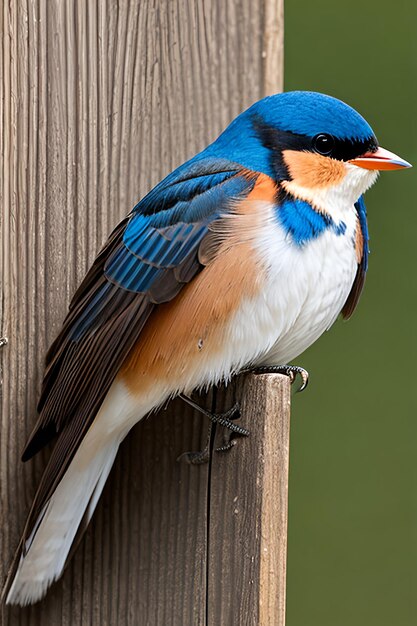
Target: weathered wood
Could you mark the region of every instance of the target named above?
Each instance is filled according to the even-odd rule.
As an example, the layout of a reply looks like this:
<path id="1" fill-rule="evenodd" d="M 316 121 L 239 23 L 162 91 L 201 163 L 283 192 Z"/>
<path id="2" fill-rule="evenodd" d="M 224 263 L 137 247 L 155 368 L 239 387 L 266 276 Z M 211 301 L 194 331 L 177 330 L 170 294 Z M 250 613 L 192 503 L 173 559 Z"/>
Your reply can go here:
<path id="1" fill-rule="evenodd" d="M 119 0 L 17 0 L 3 4 L 0 14 L 2 39 L 0 132 L 3 159 L 1 173 L 0 336 L 8 336 L 8 345 L 0 347 L 1 387 L 0 495 L 0 573 L 3 580 L 49 452 L 42 453 L 30 464 L 20 464 L 20 452 L 33 423 L 45 351 L 61 324 L 71 295 L 111 228 L 155 182 L 214 138 L 235 115 L 266 92 L 278 91 L 282 85 L 282 0 L 203 1 Z M 25 609 L 2 609 L 2 623 L 16 626 L 52 624 L 56 626 L 98 625 L 201 626 L 212 620 L 212 602 L 221 602 L 210 581 L 208 597 L 206 575 L 215 564 L 211 550 L 222 537 L 212 535 L 215 524 L 210 506 L 222 494 L 217 480 L 212 482 L 219 461 L 232 479 L 259 437 L 238 443 L 240 447 L 210 466 L 192 468 L 174 463 L 177 453 L 198 447 L 204 441 L 206 422 L 178 402 L 168 409 L 138 425 L 124 443 L 92 523 L 68 570 L 40 605 Z M 274 452 L 264 454 L 268 460 L 261 476 L 265 498 Z M 266 600 L 254 611 L 261 623 Z M 266 566 L 257 574 L 259 581 L 265 581 Z M 263 444 L 249 454 L 261 454 Z M 232 583 L 222 571 L 221 579 Z"/>
<path id="2" fill-rule="evenodd" d="M 275 375 L 239 377 L 236 387 L 228 389 L 221 404 L 233 402 L 233 390 L 242 408 L 242 425 L 251 430 L 250 437 L 238 441 L 236 449 L 229 453 L 214 455 L 211 462 L 208 555 L 208 626 L 223 624 L 238 624 L 242 626 L 285 626 L 285 586 L 289 445 L 289 422 L 290 384 L 287 377 Z"/>

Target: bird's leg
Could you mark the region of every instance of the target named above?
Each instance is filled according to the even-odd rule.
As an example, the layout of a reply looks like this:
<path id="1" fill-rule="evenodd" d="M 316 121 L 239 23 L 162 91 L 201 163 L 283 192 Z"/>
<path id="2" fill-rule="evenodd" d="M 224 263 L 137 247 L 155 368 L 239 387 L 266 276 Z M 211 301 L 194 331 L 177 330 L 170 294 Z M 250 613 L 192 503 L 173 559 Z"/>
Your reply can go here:
<path id="1" fill-rule="evenodd" d="M 188 463 L 195 464 L 200 464 L 208 462 L 210 455 L 210 445 L 211 441 L 213 424 L 218 424 L 227 429 L 236 436 L 248 436 L 250 431 L 238 425 L 233 420 L 240 418 L 240 411 L 238 403 L 234 405 L 228 411 L 221 413 L 213 413 L 199 405 L 189 397 L 183 394 L 179 394 L 180 398 L 202 414 L 209 418 L 209 429 L 206 444 L 203 450 L 198 452 L 186 452 L 180 455 L 177 460 L 185 459 Z M 222 446 L 216 449 L 216 451 L 226 451 L 232 448 L 235 444 L 233 439 L 229 437 Z"/>
<path id="2" fill-rule="evenodd" d="M 309 379 L 309 375 L 308 371 L 301 367 L 293 365 L 278 365 L 274 366 L 262 366 L 244 369 L 241 373 L 265 374 L 266 373 L 278 373 L 283 374 L 289 377 L 292 385 L 294 383 L 298 375 L 300 376 L 302 383 L 298 391 L 299 392 L 304 391 L 308 385 Z"/>
<path id="3" fill-rule="evenodd" d="M 188 451 L 183 453 L 178 456 L 177 462 L 184 461 L 190 464 L 198 465 L 208 463 L 210 456 L 210 447 L 213 429 L 213 423 L 211 420 L 208 425 L 208 430 L 207 434 L 206 443 L 203 449 L 199 451 Z"/>
<path id="4" fill-rule="evenodd" d="M 230 431 L 230 436 L 225 438 L 223 445 L 216 449 L 217 452 L 222 452 L 230 450 L 236 443 L 235 436 L 249 436 L 249 431 L 233 422 L 240 417 L 240 412 L 239 405 L 235 404 L 232 408 L 225 412 L 221 413 L 213 413 L 199 405 L 189 397 L 183 394 L 179 394 L 180 398 L 202 414 L 209 418 L 210 422 L 206 444 L 203 450 L 195 452 L 186 452 L 180 455 L 177 460 L 185 460 L 191 464 L 202 464 L 208 462 L 210 455 L 210 446 L 213 430 L 213 424 L 218 424 Z M 306 389 L 309 381 L 309 374 L 304 368 L 293 365 L 277 365 L 275 366 L 261 366 L 244 369 L 239 373 L 250 373 L 254 374 L 275 373 L 283 374 L 289 377 L 292 385 L 296 380 L 299 374 L 302 383 L 298 391 L 300 392 Z"/>

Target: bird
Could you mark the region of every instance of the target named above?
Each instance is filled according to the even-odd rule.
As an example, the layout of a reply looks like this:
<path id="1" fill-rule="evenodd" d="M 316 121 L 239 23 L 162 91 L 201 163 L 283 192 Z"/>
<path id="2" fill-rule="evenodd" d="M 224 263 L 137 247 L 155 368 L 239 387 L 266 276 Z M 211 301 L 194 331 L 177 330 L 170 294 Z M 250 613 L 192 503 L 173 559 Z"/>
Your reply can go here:
<path id="1" fill-rule="evenodd" d="M 242 370 L 296 372 L 289 364 L 314 342 L 340 317 L 350 318 L 360 298 L 368 268 L 369 240 L 364 194 L 376 180 L 380 170 L 406 169 L 412 165 L 380 146 L 370 124 L 354 109 L 337 98 L 316 92 L 294 91 L 265 97 L 240 114 L 209 146 L 173 171 L 140 200 L 123 221 L 116 226 L 73 297 L 61 330 L 47 353 L 37 421 L 21 457 L 26 462 L 51 441 L 55 443 L 31 507 L 16 555 L 2 594 L 7 604 L 25 605 L 42 599 L 50 585 L 60 577 L 70 554 L 91 519 L 122 440 L 137 421 L 175 396 L 188 398 L 193 391 L 227 381 Z M 232 421 L 226 414 L 223 421 L 229 426 Z"/>

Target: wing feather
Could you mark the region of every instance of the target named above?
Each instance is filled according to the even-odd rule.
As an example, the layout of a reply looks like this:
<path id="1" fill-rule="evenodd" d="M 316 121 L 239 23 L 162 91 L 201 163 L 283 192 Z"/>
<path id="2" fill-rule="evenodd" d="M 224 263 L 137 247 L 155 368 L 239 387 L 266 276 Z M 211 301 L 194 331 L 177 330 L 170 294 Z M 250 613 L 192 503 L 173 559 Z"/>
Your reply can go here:
<path id="1" fill-rule="evenodd" d="M 364 286 L 368 267 L 369 245 L 369 239 L 366 208 L 363 197 L 362 195 L 355 205 L 358 218 L 358 226 L 361 235 L 360 239 L 362 248 L 360 251 L 358 266 L 356 276 L 350 292 L 341 312 L 344 319 L 349 319 L 355 310 L 360 298 Z"/>
<path id="2" fill-rule="evenodd" d="M 228 211 L 237 199 L 245 197 L 253 187 L 256 177 L 250 177 L 235 164 L 209 160 L 185 165 L 150 192 L 114 230 L 73 297 L 61 331 L 47 353 L 45 373 L 38 407 L 39 419 L 26 445 L 22 458 L 28 460 L 59 433 L 58 438 L 44 474 L 27 523 L 25 537 L 29 536 L 31 528 L 65 472 L 85 433 L 94 419 L 114 379 L 156 306 L 175 297 L 185 283 L 189 282 L 204 266 L 199 259 L 199 249 L 213 222 Z"/>

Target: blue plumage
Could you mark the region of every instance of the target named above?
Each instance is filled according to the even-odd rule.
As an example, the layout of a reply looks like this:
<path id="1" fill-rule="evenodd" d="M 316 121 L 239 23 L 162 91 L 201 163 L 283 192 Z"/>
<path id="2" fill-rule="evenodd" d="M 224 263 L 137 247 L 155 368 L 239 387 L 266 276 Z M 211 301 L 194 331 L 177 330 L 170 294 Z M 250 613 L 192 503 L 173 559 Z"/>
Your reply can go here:
<path id="1" fill-rule="evenodd" d="M 346 139 L 362 141 L 374 135 L 372 128 L 358 112 L 345 103 L 333 97 L 315 92 L 307 92 L 293 91 L 267 97 L 252 106 L 246 113 L 256 112 L 263 118 L 266 123 L 287 131 L 308 136 L 313 136 L 324 132 L 329 133 L 341 139 Z"/>
<path id="2" fill-rule="evenodd" d="M 309 203 L 288 195 L 276 207 L 276 215 L 279 222 L 286 232 L 290 235 L 297 246 L 301 247 L 313 239 L 315 239 L 327 229 L 331 229 L 338 235 L 343 235 L 346 230 L 346 224 L 341 220 L 338 224 L 329 216 L 316 211 Z"/>
<path id="3" fill-rule="evenodd" d="M 181 202 L 197 201 L 199 196 L 208 190 L 217 188 L 222 183 L 236 176 L 242 169 L 238 164 L 222 158 L 207 157 L 203 151 L 173 171 L 146 195 L 134 208 L 132 213 L 140 213 L 146 215 L 160 214 L 160 220 L 159 225 L 166 225 L 175 221 L 180 208 L 185 209 L 185 205 L 180 205 Z M 192 219 L 196 220 L 201 219 L 211 212 L 212 204 L 206 202 L 212 197 L 204 195 L 205 202 L 200 204 L 193 204 L 192 211 Z M 172 208 L 176 205 L 177 211 L 169 214 L 165 212 Z M 240 185 L 239 178 L 234 183 Z"/>
<path id="4" fill-rule="evenodd" d="M 372 129 L 362 116 L 349 106 L 338 99 L 320 93 L 295 91 L 269 96 L 257 102 L 237 117 L 225 130 L 214 143 L 207 148 L 203 154 L 230 159 L 249 169 L 261 172 L 274 178 L 276 174 L 270 152 L 265 146 L 256 129 L 256 122 L 260 120 L 267 126 L 312 140 L 316 136 L 322 133 L 330 134 L 342 142 L 367 142 L 375 137 Z"/>
<path id="5" fill-rule="evenodd" d="M 105 275 L 111 281 L 127 290 L 142 293 L 149 291 L 157 280 L 161 279 L 165 271 L 180 266 L 199 245 L 208 231 L 210 223 L 229 210 L 233 203 L 246 196 L 253 187 L 254 181 L 243 175 L 235 164 L 222 160 L 196 159 L 176 170 L 156 187 L 133 209 L 131 217 L 123 236 L 123 246 L 119 247 L 109 258 L 105 266 Z"/>
<path id="6" fill-rule="evenodd" d="M 361 196 L 355 205 L 359 220 L 362 233 L 363 241 L 363 251 L 362 264 L 363 272 L 366 272 L 368 268 L 369 246 L 369 236 L 367 220 L 367 215 L 366 208 L 363 195 Z"/>

